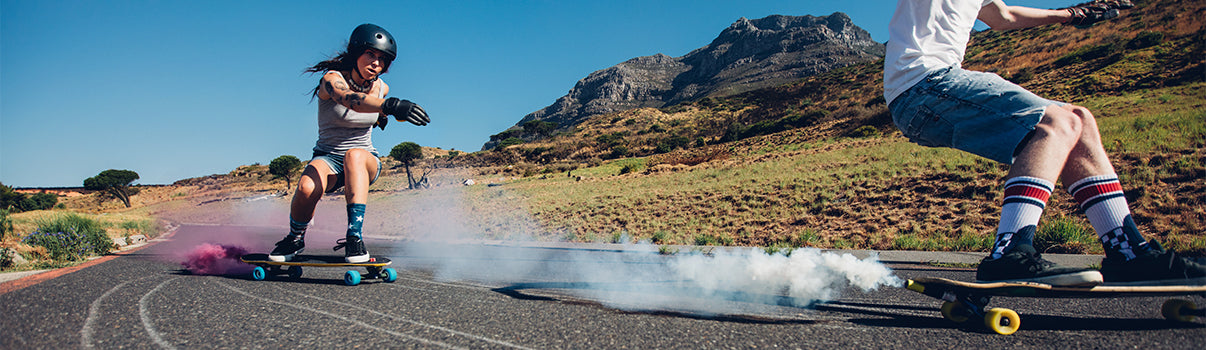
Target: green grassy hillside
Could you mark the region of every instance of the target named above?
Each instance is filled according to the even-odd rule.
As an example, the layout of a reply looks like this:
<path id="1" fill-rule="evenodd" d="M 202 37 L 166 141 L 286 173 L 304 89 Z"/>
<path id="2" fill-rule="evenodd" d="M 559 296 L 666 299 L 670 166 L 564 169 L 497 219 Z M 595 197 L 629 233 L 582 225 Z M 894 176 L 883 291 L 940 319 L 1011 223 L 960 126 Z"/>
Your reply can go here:
<path id="1" fill-rule="evenodd" d="M 882 96 L 882 61 L 837 70 L 788 85 L 730 96 L 709 98 L 662 109 L 642 109 L 591 118 L 573 132 L 550 136 L 545 140 L 460 157 L 465 164 L 478 164 L 481 173 L 523 176 L 502 188 L 478 188 L 469 192 L 479 198 L 510 198 L 517 201 L 556 238 L 591 241 L 630 237 L 664 243 L 895 249 L 986 250 L 998 216 L 1001 179 L 1006 167 L 953 150 L 918 147 L 904 140 L 891 124 Z M 1128 192 L 1136 218 L 1149 235 L 1185 252 L 1206 253 L 1206 211 L 1202 202 L 1206 187 L 1206 89 L 1202 59 L 1206 6 L 1199 1 L 1141 1 L 1123 18 L 1087 29 L 1052 26 L 1005 32 L 976 33 L 964 67 L 997 73 L 1043 95 L 1089 107 L 1098 116 L 1105 143 Z M 1100 249 L 1091 230 L 1063 192 L 1054 195 L 1041 232 L 1050 252 L 1092 252 Z"/>

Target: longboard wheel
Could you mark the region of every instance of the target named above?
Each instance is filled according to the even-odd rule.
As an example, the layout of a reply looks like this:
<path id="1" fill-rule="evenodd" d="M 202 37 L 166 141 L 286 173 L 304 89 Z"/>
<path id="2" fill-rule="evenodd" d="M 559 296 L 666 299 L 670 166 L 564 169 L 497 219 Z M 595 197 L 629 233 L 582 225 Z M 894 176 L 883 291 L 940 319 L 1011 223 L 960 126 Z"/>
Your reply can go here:
<path id="1" fill-rule="evenodd" d="M 1162 314 L 1167 320 L 1178 322 L 1193 322 L 1196 317 L 1193 315 L 1185 314 L 1185 311 L 1191 311 L 1197 308 L 1193 302 L 1181 299 L 1170 299 L 1165 302 L 1162 307 Z"/>
<path id="2" fill-rule="evenodd" d="M 392 268 L 386 268 L 383 270 L 383 274 L 384 272 L 383 278 L 385 282 L 389 282 L 391 283 L 396 281 L 398 276 L 396 270 Z"/>
<path id="3" fill-rule="evenodd" d="M 267 274 L 266 270 L 262 267 L 261 266 L 257 266 L 252 270 L 251 275 L 252 279 L 257 281 L 261 281 L 265 279 Z"/>
<path id="4" fill-rule="evenodd" d="M 1020 318 L 1017 313 L 1010 309 L 998 308 L 992 308 L 987 311 L 984 318 L 985 325 L 994 332 L 1003 335 L 1010 335 L 1017 331 L 1020 327 Z"/>
<path id="5" fill-rule="evenodd" d="M 287 272 L 288 272 L 288 276 L 292 279 L 298 279 L 302 276 L 303 270 L 301 266 L 290 266 Z"/>
<path id="6" fill-rule="evenodd" d="M 359 272 L 354 270 L 350 270 L 345 273 L 344 280 L 345 284 L 349 286 L 354 286 L 359 284 L 361 280 L 361 276 Z"/>
<path id="7" fill-rule="evenodd" d="M 961 324 L 967 322 L 970 318 L 970 312 L 964 304 L 960 302 L 947 302 L 942 303 L 941 312 L 945 319 Z"/>

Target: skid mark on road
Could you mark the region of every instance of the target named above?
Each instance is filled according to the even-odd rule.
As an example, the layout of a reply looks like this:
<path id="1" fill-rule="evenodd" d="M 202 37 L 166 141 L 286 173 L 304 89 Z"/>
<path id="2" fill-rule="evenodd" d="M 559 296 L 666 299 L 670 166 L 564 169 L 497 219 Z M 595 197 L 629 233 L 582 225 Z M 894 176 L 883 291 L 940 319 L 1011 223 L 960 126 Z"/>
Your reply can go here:
<path id="1" fill-rule="evenodd" d="M 95 329 L 101 307 L 104 303 L 112 294 L 130 284 L 136 282 L 140 282 L 147 279 L 158 277 L 159 276 L 150 276 L 139 279 L 127 281 L 119 284 L 108 290 L 92 302 L 85 320 L 80 332 L 81 346 L 86 349 L 95 349 L 94 343 Z M 161 282 L 157 286 L 146 293 L 139 300 L 139 315 L 144 328 L 153 341 L 162 348 L 175 349 L 173 345 L 167 343 L 157 331 L 151 322 L 146 304 L 149 296 L 155 293 L 168 283 L 180 278 L 178 277 Z"/>
<path id="2" fill-rule="evenodd" d="M 155 328 L 149 316 L 149 313 L 147 309 L 147 301 L 150 296 L 160 290 L 165 285 L 180 278 L 181 277 L 171 278 L 160 283 L 154 288 L 142 296 L 139 300 L 139 314 L 144 327 L 147 332 L 154 342 L 162 348 L 169 349 L 176 349 L 176 347 L 166 342 Z"/>
<path id="3" fill-rule="evenodd" d="M 345 317 L 332 313 L 312 308 L 269 299 L 253 295 L 243 290 L 227 284 L 223 282 L 219 281 L 217 283 L 235 292 L 248 297 L 265 302 L 276 304 L 324 315 L 358 325 L 359 326 L 387 333 L 392 335 L 409 339 L 429 345 L 453 349 L 462 349 L 446 343 L 422 338 L 377 327 L 361 321 Z"/>
<path id="4" fill-rule="evenodd" d="M 126 281 L 115 286 L 104 293 L 92 302 L 89 308 L 89 311 L 84 324 L 80 332 L 82 346 L 86 349 L 91 349 L 95 348 L 92 343 L 92 338 L 95 332 L 93 328 L 95 325 L 97 316 L 102 301 L 106 299 L 117 290 L 134 281 Z"/>
<path id="5" fill-rule="evenodd" d="M 399 275 L 398 280 L 404 280 L 442 286 L 476 290 L 489 290 L 494 288 L 492 287 L 465 282 L 445 283 L 417 277 L 411 277 Z M 413 286 L 408 288 L 414 288 Z"/>
<path id="6" fill-rule="evenodd" d="M 523 346 L 469 333 L 462 332 L 447 328 L 408 319 L 380 312 L 352 304 L 345 303 L 305 294 L 278 288 L 283 292 L 331 303 L 350 308 L 357 309 L 380 316 L 408 323 L 414 325 L 438 330 L 465 337 L 494 344 L 520 349 L 532 349 Z"/>

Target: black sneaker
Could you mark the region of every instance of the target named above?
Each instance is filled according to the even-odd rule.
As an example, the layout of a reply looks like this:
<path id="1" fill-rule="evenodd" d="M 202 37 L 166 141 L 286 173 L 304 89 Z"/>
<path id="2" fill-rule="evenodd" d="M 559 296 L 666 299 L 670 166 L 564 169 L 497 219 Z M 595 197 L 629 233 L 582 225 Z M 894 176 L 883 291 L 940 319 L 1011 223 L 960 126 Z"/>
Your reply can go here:
<path id="1" fill-rule="evenodd" d="M 1136 258 L 1127 261 L 1119 255 L 1108 255 L 1102 262 L 1102 273 L 1106 282 L 1112 285 L 1202 285 L 1206 284 L 1206 266 L 1185 257 L 1180 256 L 1173 251 L 1164 249 L 1158 241 L 1150 240 L 1146 251 L 1136 251 Z"/>
<path id="2" fill-rule="evenodd" d="M 296 255 L 300 253 L 304 250 L 304 237 L 300 236 L 295 236 L 290 234 L 280 241 L 275 244 L 276 246 L 268 257 L 270 261 L 282 262 L 291 260 Z"/>
<path id="3" fill-rule="evenodd" d="M 337 240 L 337 245 L 333 248 L 334 250 L 345 249 L 345 261 L 349 263 L 361 263 L 369 261 L 370 256 L 365 247 L 362 239 L 355 237 L 348 237 L 343 239 Z"/>
<path id="4" fill-rule="evenodd" d="M 1103 280 L 1101 273 L 1093 269 L 1065 267 L 1059 266 L 1042 258 L 1031 245 L 1019 244 L 1010 251 L 995 260 L 987 256 L 979 265 L 976 278 L 980 282 L 1031 282 L 1042 283 L 1057 286 L 1091 286 L 1101 284 Z"/>

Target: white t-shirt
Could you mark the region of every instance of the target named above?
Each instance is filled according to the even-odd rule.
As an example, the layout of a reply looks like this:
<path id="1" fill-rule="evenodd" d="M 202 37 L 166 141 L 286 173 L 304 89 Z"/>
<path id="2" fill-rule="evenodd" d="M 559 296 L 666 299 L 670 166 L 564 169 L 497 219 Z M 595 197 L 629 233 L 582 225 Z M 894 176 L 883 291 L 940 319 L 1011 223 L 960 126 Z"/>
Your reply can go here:
<path id="1" fill-rule="evenodd" d="M 889 25 L 889 39 L 886 45 L 884 72 L 884 92 L 886 101 L 890 104 L 896 97 L 923 79 L 932 70 L 961 65 L 970 36 L 981 8 L 996 0 L 899 0 L 894 14 Z"/>

